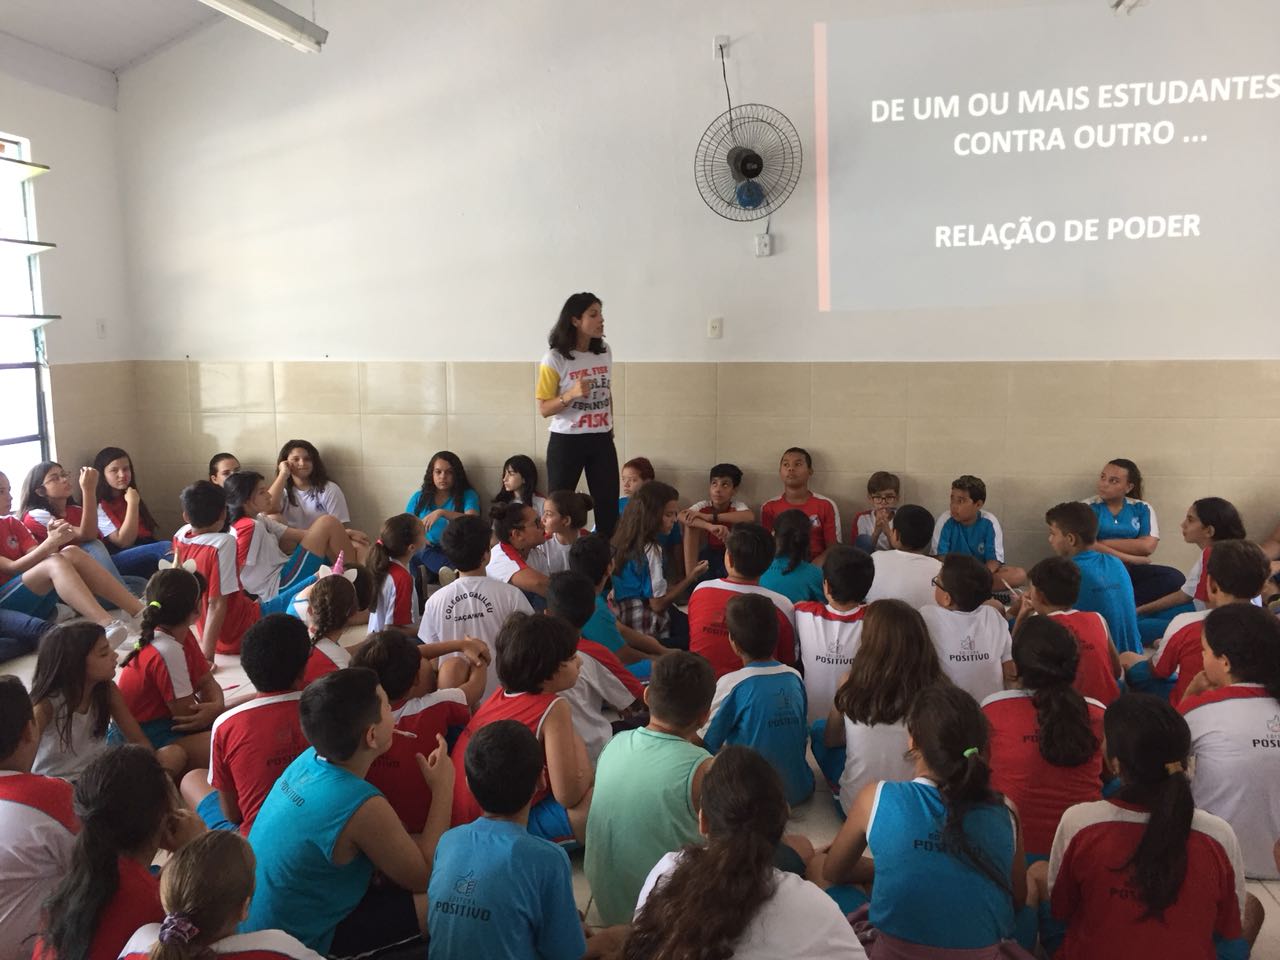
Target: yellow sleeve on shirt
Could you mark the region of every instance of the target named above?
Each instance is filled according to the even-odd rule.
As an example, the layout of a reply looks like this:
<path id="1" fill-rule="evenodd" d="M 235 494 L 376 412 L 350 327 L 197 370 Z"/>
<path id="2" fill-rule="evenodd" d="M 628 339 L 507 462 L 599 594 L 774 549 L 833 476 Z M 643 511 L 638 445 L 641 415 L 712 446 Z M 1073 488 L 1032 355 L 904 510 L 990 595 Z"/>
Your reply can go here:
<path id="1" fill-rule="evenodd" d="M 560 376 L 556 370 L 545 364 L 540 365 L 535 397 L 539 400 L 548 400 L 558 397 L 560 393 Z"/>

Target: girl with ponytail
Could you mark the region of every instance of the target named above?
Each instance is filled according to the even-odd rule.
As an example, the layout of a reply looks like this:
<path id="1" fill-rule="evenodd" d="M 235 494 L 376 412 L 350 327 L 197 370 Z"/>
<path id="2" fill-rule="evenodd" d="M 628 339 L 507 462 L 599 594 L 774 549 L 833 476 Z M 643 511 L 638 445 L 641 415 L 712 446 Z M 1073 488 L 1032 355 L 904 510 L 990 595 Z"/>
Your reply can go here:
<path id="1" fill-rule="evenodd" d="M 774 856 L 790 814 L 779 776 L 761 755 L 744 746 L 728 746 L 721 750 L 703 780 L 699 829 L 708 842 L 665 855 L 650 873 L 639 896 L 638 910 L 622 954 L 628 960 L 699 960 L 709 958 L 817 960 L 864 955 L 850 925 L 836 904 L 809 881 L 774 868 Z"/>
<path id="2" fill-rule="evenodd" d="M 1187 772 L 1191 738 L 1187 723 L 1165 700 L 1145 694 L 1125 694 L 1105 711 L 1105 742 L 1108 765 L 1124 784 L 1113 798 L 1074 806 L 1063 815 L 1046 873 L 1053 919 L 1065 925 L 1065 938 L 1055 960 L 1104 960 L 1126 956 L 1175 957 L 1196 960 L 1246 956 L 1261 919 L 1261 908 L 1255 901 L 1247 906 L 1241 849 L 1230 826 L 1224 820 L 1195 808 Z M 1246 934 L 1243 916 L 1249 916 L 1251 931 Z"/>
<path id="3" fill-rule="evenodd" d="M 74 789 L 74 811 L 81 824 L 67 873 L 46 905 L 46 923 L 33 955 L 40 960 L 115 960 L 136 928 L 164 918 L 159 896 L 159 885 L 148 869 L 159 849 L 177 851 L 205 830 L 196 814 L 183 807 L 167 775 L 150 750 L 133 744 L 109 748 L 89 762 Z"/>
<path id="4" fill-rule="evenodd" d="M 868 913 L 877 938 L 869 956 L 897 956 L 924 946 L 936 950 L 967 950 L 969 960 L 1022 955 L 1010 940 L 1014 934 L 1015 916 L 1025 902 L 1025 859 L 1016 811 L 991 787 L 987 722 L 974 698 L 958 687 L 942 683 L 919 691 L 908 714 L 909 749 L 914 758 L 916 778 L 910 781 L 872 783 L 862 790 L 820 869 L 827 880 L 840 885 L 870 881 L 872 870 L 861 854 L 869 849 L 874 856 L 874 880 Z M 848 910 L 860 900 L 853 888 L 842 886 L 828 892 Z"/>
<path id="5" fill-rule="evenodd" d="M 304 675 L 304 686 L 322 675 L 347 667 L 350 663 L 350 654 L 341 644 L 341 638 L 357 605 L 356 592 L 353 582 L 341 573 L 334 573 L 317 580 L 310 590 L 307 611 L 307 621 L 310 632 L 312 650 Z"/>
<path id="6" fill-rule="evenodd" d="M 373 581 L 373 601 L 368 622 L 370 633 L 388 629 L 416 637 L 420 615 L 419 596 L 415 579 L 410 569 L 410 559 L 426 544 L 425 529 L 422 521 L 410 512 L 391 517 L 385 521 L 378 539 L 370 549 L 366 564 Z"/>
<path id="7" fill-rule="evenodd" d="M 1080 658 L 1079 646 L 1073 634 L 1054 617 L 1038 616 L 1024 621 L 1013 637 L 1013 661 L 1017 670 L 1017 688 L 990 696 L 981 705 L 991 730 L 990 761 L 993 787 L 1014 802 L 1022 820 L 1027 855 L 1031 859 L 1047 859 L 1061 815 L 1072 805 L 1101 799 L 1103 704 L 1080 695 L 1073 687 Z"/>
<path id="8" fill-rule="evenodd" d="M 547 575 L 569 570 L 569 550 L 584 535 L 589 512 L 594 508 L 594 502 L 589 495 L 573 491 L 553 491 L 544 501 L 541 512 L 534 508 L 540 518 L 545 541 L 535 546 L 528 554 L 528 563 L 536 569 Z"/>
<path id="9" fill-rule="evenodd" d="M 125 703 L 156 750 L 175 743 L 186 755 L 185 770 L 209 766 L 210 726 L 225 707 L 223 693 L 191 629 L 200 616 L 200 599 L 205 586 L 202 576 L 181 566 L 161 570 L 149 580 L 144 597 L 140 636 L 122 662 L 118 684 Z"/>
<path id="10" fill-rule="evenodd" d="M 1245 603 L 1231 603 L 1214 609 L 1203 622 L 1203 668 L 1178 706 L 1190 729 L 1197 772 L 1191 786 L 1196 806 L 1229 822 L 1244 852 L 1245 873 L 1252 879 L 1280 880 L 1280 868 L 1271 852 L 1280 834 L 1280 620 L 1270 611 Z"/>
<path id="11" fill-rule="evenodd" d="M 811 562 L 811 524 L 808 516 L 798 509 L 787 509 L 775 518 L 772 531 L 775 543 L 775 557 L 770 567 L 760 578 L 760 585 L 783 595 L 794 603 L 805 601 L 825 603 L 822 570 Z"/>
<path id="12" fill-rule="evenodd" d="M 271 930 L 237 935 L 237 927 L 246 917 L 254 890 L 255 859 L 249 844 L 235 831 L 210 831 L 195 838 L 171 858 L 160 874 L 160 898 L 164 913 L 162 922 L 149 924 L 136 931 L 121 953 L 121 960 L 201 960 L 214 954 L 223 960 L 271 955 L 292 960 L 321 960 L 320 956 L 283 931 Z"/>

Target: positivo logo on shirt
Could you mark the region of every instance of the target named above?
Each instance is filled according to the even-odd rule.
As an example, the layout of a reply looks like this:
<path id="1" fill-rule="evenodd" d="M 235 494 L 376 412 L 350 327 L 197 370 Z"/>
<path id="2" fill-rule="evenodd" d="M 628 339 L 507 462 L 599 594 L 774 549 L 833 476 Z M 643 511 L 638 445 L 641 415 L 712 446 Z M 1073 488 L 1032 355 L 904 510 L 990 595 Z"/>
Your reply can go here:
<path id="1" fill-rule="evenodd" d="M 950 654 L 949 659 L 954 662 L 967 662 L 989 660 L 990 654 L 977 652 L 976 638 L 969 634 L 960 641 L 960 654 Z"/>
<path id="2" fill-rule="evenodd" d="M 1270 737 L 1256 738 L 1251 741 L 1251 745 L 1255 748 L 1280 748 L 1280 739 L 1275 735 L 1280 735 L 1280 715 L 1277 715 L 1266 722 L 1267 730 L 1274 736 Z"/>

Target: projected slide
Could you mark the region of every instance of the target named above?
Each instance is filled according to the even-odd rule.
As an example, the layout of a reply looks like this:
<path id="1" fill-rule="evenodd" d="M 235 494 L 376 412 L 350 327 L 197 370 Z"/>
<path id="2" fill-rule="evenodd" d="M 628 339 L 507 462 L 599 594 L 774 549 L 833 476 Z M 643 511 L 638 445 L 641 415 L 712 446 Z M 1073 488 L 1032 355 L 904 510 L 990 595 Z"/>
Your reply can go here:
<path id="1" fill-rule="evenodd" d="M 816 141 L 819 308 L 840 311 L 1080 301 L 1140 301 L 1194 292 L 1200 298 L 1244 284 L 1280 288 L 1280 1 L 1154 0 L 1126 15 L 1114 13 L 1103 0 L 1082 0 L 1057 6 L 856 19 L 815 25 Z"/>

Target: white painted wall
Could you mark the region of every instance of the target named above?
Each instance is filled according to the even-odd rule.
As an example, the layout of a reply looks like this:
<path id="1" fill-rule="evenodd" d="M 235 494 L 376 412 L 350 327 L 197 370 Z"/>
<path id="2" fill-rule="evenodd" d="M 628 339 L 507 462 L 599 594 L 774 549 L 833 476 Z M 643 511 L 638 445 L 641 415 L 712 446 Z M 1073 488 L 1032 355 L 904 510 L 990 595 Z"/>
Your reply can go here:
<path id="1" fill-rule="evenodd" d="M 63 317 L 45 328 L 49 360 L 58 363 L 127 359 L 134 355 L 131 315 L 127 305 L 116 132 L 117 115 L 110 107 L 0 73 L 0 129 L 31 140 L 32 159 L 53 168 L 34 183 L 36 218 L 39 239 L 57 243 L 57 249 L 40 255 L 44 310 Z M 96 339 L 96 320 L 106 320 L 106 339 Z"/>
<path id="2" fill-rule="evenodd" d="M 854 5 L 822 0 L 653 0 L 640 6 L 584 0 L 360 0 L 319 0 L 317 18 L 331 33 L 321 56 L 300 55 L 229 21 L 201 32 L 121 75 L 119 98 L 121 170 L 138 358 L 532 359 L 566 294 L 586 287 L 605 298 L 608 336 L 621 360 L 820 360 L 1254 356 L 1276 350 L 1266 306 L 1244 289 L 1232 303 L 1170 302 L 1091 304 L 1091 294 L 1045 307 L 820 314 L 817 310 L 813 165 L 773 224 L 776 256 L 760 261 L 750 253 L 756 226 L 725 222 L 703 207 L 692 180 L 692 156 L 701 131 L 724 109 L 724 90 L 710 50 L 714 33 L 732 36 L 729 78 L 736 102 L 763 101 L 790 115 L 809 150 L 813 139 L 813 23 L 850 14 Z M 1103 0 L 864 0 L 856 9 L 866 15 L 1066 2 L 1106 7 Z M 706 340 L 707 320 L 726 317 L 724 340 Z M 1207 345 L 1203 333 L 1209 312 L 1222 336 Z"/>

